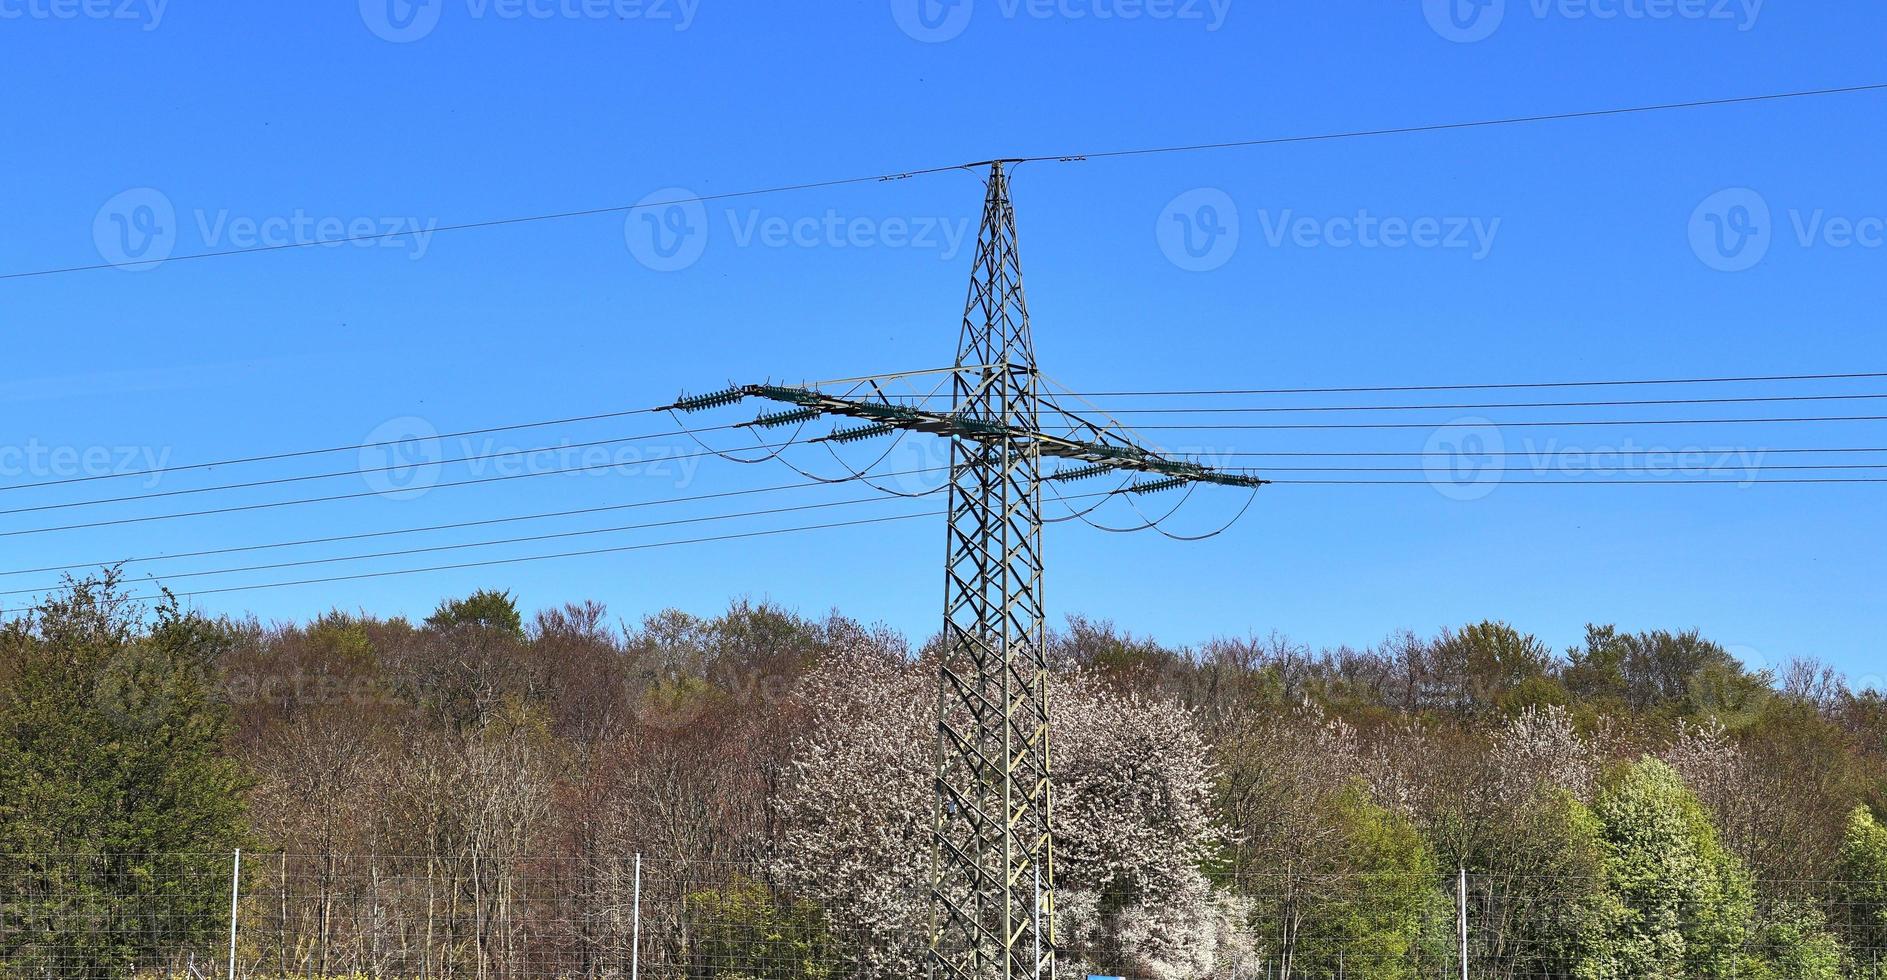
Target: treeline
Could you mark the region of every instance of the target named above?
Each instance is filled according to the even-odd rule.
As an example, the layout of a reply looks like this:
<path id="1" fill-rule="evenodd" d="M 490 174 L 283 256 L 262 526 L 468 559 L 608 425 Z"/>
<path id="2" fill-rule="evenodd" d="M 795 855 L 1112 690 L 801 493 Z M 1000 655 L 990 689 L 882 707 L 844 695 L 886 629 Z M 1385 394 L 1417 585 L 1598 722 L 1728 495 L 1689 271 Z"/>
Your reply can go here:
<path id="1" fill-rule="evenodd" d="M 423 623 L 334 612 L 300 625 L 202 617 L 170 603 L 138 607 L 107 577 L 85 581 L 0 629 L 0 975 L 30 975 L 53 951 L 91 976 L 160 968 L 191 944 L 213 946 L 228 893 L 178 887 L 163 857 L 247 849 L 287 853 L 320 878 L 319 947 L 279 935 L 281 972 L 484 975 L 542 971 L 547 943 L 562 974 L 623 974 L 636 853 L 660 857 L 662 873 L 644 879 L 644 954 L 691 977 L 913 976 L 924 947 L 936 647 L 835 615 L 815 619 L 745 601 L 710 619 L 671 611 L 628 625 L 585 603 L 524 616 L 502 591 L 446 601 Z M 1628 633 L 1600 625 L 1563 652 L 1500 622 L 1390 639 L 1371 648 L 1314 651 L 1280 637 L 1225 639 L 1179 650 L 1077 618 L 1050 639 L 1056 680 L 1057 929 L 1066 969 L 1151 977 L 1425 977 L 1454 968 L 1458 870 L 1466 869 L 1476 976 L 1879 979 L 1887 932 L 1887 700 L 1812 662 L 1755 672 L 1697 632 Z M 372 874 L 375 893 L 350 934 L 346 876 Z M 72 910 L 107 907 L 139 929 L 81 928 Z M 279 929 L 290 930 L 285 856 Z"/>

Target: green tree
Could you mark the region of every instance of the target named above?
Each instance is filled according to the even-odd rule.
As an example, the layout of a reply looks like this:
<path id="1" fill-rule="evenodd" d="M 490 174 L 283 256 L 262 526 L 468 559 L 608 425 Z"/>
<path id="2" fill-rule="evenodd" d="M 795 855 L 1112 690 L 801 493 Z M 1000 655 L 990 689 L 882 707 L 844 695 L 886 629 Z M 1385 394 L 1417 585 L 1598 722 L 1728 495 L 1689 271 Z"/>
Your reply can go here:
<path id="1" fill-rule="evenodd" d="M 1439 874 L 1434 855 L 1410 821 L 1372 802 L 1363 788 L 1354 787 L 1337 798 L 1330 819 L 1340 826 L 1341 867 L 1307 897 L 1305 907 L 1295 912 L 1303 923 L 1296 940 L 1296 975 L 1317 978 L 1347 977 L 1362 980 L 1405 980 L 1434 973 L 1424 967 L 1436 965 L 1446 946 L 1449 900 L 1438 888 Z"/>
<path id="2" fill-rule="evenodd" d="M 159 951 L 188 946 L 218 933 L 228 894 L 201 882 L 227 874 L 229 852 L 243 841 L 245 776 L 224 750 L 230 731 L 229 708 L 215 679 L 218 658 L 230 641 L 227 629 L 164 601 L 149 619 L 117 589 L 116 576 L 74 583 L 27 618 L 0 627 L 0 654 L 14 665 L 0 694 L 0 878 L 24 898 L 9 909 L 12 921 L 0 923 L 0 975 L 9 967 L 35 975 L 42 958 L 57 949 L 61 969 L 73 975 L 120 975 L 153 962 Z"/>
<path id="3" fill-rule="evenodd" d="M 1524 702 L 1541 700 L 1553 687 L 1544 681 L 1554 662 L 1550 650 L 1533 636 L 1521 633 L 1506 623 L 1485 621 L 1454 631 L 1446 631 L 1431 644 L 1432 667 L 1444 685 L 1456 687 L 1449 699 L 1452 708 L 1468 712 L 1507 706 L 1517 700 Z"/>
<path id="4" fill-rule="evenodd" d="M 1742 957 L 1748 943 L 1754 906 L 1753 887 L 1746 869 L 1723 848 L 1705 810 L 1670 765 L 1647 756 L 1613 774 L 1592 804 L 1599 844 L 1602 890 L 1582 920 L 1575 974 L 1581 980 L 1648 980 L 1671 977 L 1727 977 L 1744 964 Z"/>
<path id="5" fill-rule="evenodd" d="M 693 892 L 685 897 L 686 920 L 694 938 L 689 957 L 697 969 L 688 975 L 713 980 L 824 980 L 834 975 L 837 952 L 818 908 L 810 902 L 781 900 L 759 882 L 737 876 L 726 888 Z"/>
<path id="6" fill-rule="evenodd" d="M 1765 913 L 1756 933 L 1756 949 L 1760 958 L 1756 965 L 1761 975 L 1779 980 L 1841 980 L 1843 965 L 1842 945 L 1830 931 L 1826 917 L 1819 908 L 1806 902 L 1785 901 Z"/>
<path id="7" fill-rule="evenodd" d="M 507 591 L 481 589 L 462 599 L 443 600 L 425 624 L 440 629 L 465 626 L 494 631 L 521 640 L 524 636 L 522 618 L 512 594 Z"/>
<path id="8" fill-rule="evenodd" d="M 1848 921 L 1844 924 L 1854 949 L 1877 950 L 1887 948 L 1887 825 L 1880 822 L 1869 808 L 1864 805 L 1856 807 L 1849 818 L 1841 852 L 1841 870 L 1844 881 L 1843 905 Z"/>

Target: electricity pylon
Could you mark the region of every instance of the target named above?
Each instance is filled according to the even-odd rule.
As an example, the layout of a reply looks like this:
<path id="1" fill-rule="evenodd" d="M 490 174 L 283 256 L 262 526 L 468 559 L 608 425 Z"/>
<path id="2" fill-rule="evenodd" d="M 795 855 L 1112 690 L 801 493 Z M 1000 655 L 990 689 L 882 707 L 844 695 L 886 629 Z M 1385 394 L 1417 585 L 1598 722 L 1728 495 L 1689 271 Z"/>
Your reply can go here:
<path id="1" fill-rule="evenodd" d="M 928 972 L 932 980 L 1013 980 L 1054 977 L 1056 960 L 1051 732 L 1043 593 L 1042 492 L 1045 482 L 1069 482 L 1124 471 L 1157 477 L 1123 486 L 1114 493 L 1147 494 L 1201 482 L 1255 488 L 1265 481 L 1217 470 L 1141 447 L 1115 429 L 1052 406 L 1055 414 L 1074 422 L 1069 436 L 1048 432 L 1042 426 L 1045 397 L 1032 342 L 1006 163 L 990 161 L 986 195 L 955 367 L 948 413 L 895 402 L 881 393 L 876 400 L 833 395 L 812 386 L 746 385 L 680 400 L 673 408 L 693 412 L 756 397 L 789 404 L 788 410 L 762 415 L 749 425 L 776 429 L 832 414 L 859 419 L 865 424 L 832 430 L 823 440 L 845 444 L 906 429 L 950 439 L 944 629 L 939 664 L 931 881 L 932 913 Z M 1070 462 L 1052 474 L 1042 472 L 1044 457 Z"/>

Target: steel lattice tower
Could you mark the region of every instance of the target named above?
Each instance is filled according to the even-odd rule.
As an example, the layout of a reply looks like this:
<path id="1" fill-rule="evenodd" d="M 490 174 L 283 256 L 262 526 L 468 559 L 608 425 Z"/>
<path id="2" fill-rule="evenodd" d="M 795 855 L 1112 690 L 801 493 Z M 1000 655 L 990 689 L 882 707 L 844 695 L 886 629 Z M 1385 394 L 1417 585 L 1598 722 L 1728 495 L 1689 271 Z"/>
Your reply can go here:
<path id="1" fill-rule="evenodd" d="M 1007 439 L 984 442 L 952 440 L 948 513 L 944 631 L 941 651 L 935 791 L 932 975 L 941 978 L 1052 977 L 1054 960 L 1049 721 L 1042 585 L 1041 452 L 1035 441 Z M 953 380 L 952 414 L 973 423 L 992 423 L 1028 433 L 1040 430 L 1040 395 L 1006 169 L 1000 160 L 991 166 Z"/>
<path id="2" fill-rule="evenodd" d="M 1130 481 L 1097 496 L 1153 494 L 1202 483 L 1257 489 L 1263 479 L 1223 471 L 1141 446 L 1115 422 L 1096 422 L 1063 408 L 1044 390 L 1032 344 L 1006 166 L 1014 160 L 969 164 L 990 168 L 970 285 L 954 367 L 803 385 L 749 384 L 680 399 L 670 409 L 694 413 L 759 398 L 792 406 L 741 425 L 761 429 L 794 428 L 826 415 L 862 421 L 812 441 L 841 445 L 889 435 L 922 433 L 950 439 L 944 629 L 939 652 L 929 959 L 930 980 L 1016 980 L 1054 977 L 1056 960 L 1049 694 L 1043 597 L 1042 486 L 1124 475 Z M 878 387 L 878 380 L 949 373 L 952 407 L 946 412 L 894 400 Z M 867 383 L 876 397 L 852 395 Z M 850 384 L 842 395 L 822 388 Z M 1045 457 L 1061 468 L 1044 473 Z"/>

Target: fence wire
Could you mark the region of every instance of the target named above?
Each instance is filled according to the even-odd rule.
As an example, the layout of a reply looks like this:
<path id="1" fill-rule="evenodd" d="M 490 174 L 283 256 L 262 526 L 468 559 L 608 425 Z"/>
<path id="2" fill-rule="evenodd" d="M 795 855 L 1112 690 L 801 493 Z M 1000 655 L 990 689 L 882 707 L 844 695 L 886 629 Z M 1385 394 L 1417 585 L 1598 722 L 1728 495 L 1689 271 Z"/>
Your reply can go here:
<path id="1" fill-rule="evenodd" d="M 846 924 L 816 902 L 791 892 L 768 865 L 678 860 L 645 855 L 489 856 L 475 853 L 455 855 L 241 854 L 184 855 L 70 854 L 0 855 L 0 978 L 7 980 L 304 978 L 308 980 L 529 980 L 533 978 L 688 980 L 911 980 L 910 958 L 883 955 L 884 929 Z M 1134 980 L 1423 980 L 1572 978 L 1577 956 L 1562 940 L 1586 914 L 1581 881 L 1492 874 L 1391 881 L 1367 875 L 1215 875 L 1214 891 L 1229 897 L 1240 956 L 1152 966 L 1131 954 L 1132 936 L 1085 936 L 1080 956 L 1066 949 L 1061 976 L 1079 980 L 1090 970 Z M 1887 904 L 1853 897 L 1884 894 L 1880 882 L 1757 882 L 1754 923 L 1799 923 L 1805 909 L 1838 950 L 1838 966 L 1769 962 L 1762 974 L 1745 973 L 1773 939 L 1760 927 L 1743 939 L 1748 955 L 1699 974 L 1715 980 L 1820 980 L 1831 967 L 1842 980 L 1887 980 Z M 1662 906 L 1677 920 L 1708 914 L 1678 888 Z M 1137 896 L 1090 895 L 1092 908 L 1120 910 Z M 912 881 L 904 907 L 923 907 L 925 883 Z M 1415 916 L 1388 932 L 1370 916 Z M 1124 934 L 1139 928 L 1100 916 L 1095 921 Z M 905 947 L 922 949 L 921 924 Z"/>

